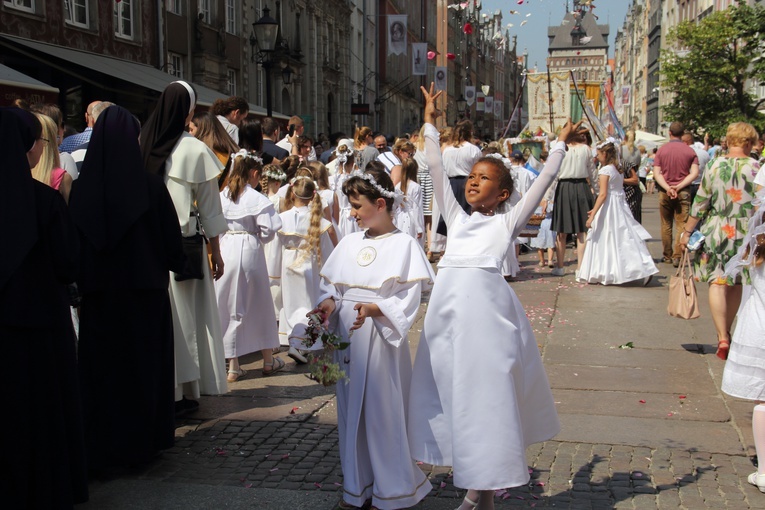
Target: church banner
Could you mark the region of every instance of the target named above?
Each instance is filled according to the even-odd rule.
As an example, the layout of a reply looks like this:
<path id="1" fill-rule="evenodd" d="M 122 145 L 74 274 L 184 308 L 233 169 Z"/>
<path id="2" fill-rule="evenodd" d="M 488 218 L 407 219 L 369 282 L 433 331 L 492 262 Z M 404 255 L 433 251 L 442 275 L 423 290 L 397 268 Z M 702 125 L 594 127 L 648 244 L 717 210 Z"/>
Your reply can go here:
<path id="1" fill-rule="evenodd" d="M 566 123 L 570 115 L 570 99 L 571 95 L 570 73 L 550 73 L 550 85 L 548 89 L 548 73 L 535 73 L 527 75 L 528 90 L 529 128 L 533 132 L 540 128 L 549 133 L 554 133 Z M 550 125 L 551 116 L 550 95 L 552 95 L 552 116 L 553 126 Z"/>
<path id="2" fill-rule="evenodd" d="M 493 96 L 486 96 L 485 99 L 484 104 L 484 108 L 487 115 L 493 115 L 494 113 L 494 100 Z"/>
<path id="3" fill-rule="evenodd" d="M 475 86 L 466 86 L 464 92 L 464 96 L 463 96 L 466 101 L 467 106 L 472 106 L 475 101 L 476 95 L 476 90 Z"/>
<path id="4" fill-rule="evenodd" d="M 447 68 L 440 66 L 435 68 L 435 90 L 439 91 L 440 90 L 447 91 Z"/>
<path id="5" fill-rule="evenodd" d="M 412 51 L 412 74 L 416 76 L 424 76 L 427 72 L 427 43 L 411 43 Z"/>
<path id="6" fill-rule="evenodd" d="M 501 119 L 502 119 L 502 113 L 503 101 L 494 100 L 494 114 L 496 118 Z"/>
<path id="7" fill-rule="evenodd" d="M 407 48 L 407 15 L 388 15 L 387 20 L 387 31 L 388 35 L 387 42 L 387 46 L 388 50 L 387 55 L 395 55 L 406 54 Z"/>

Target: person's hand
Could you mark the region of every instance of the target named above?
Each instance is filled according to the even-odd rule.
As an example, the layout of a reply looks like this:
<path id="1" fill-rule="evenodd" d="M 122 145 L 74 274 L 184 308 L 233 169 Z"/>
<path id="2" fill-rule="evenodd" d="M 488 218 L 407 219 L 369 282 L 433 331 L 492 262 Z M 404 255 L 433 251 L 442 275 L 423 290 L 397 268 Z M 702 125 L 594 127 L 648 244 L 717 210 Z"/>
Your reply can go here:
<path id="1" fill-rule="evenodd" d="M 687 250 L 687 246 L 690 238 L 690 234 L 689 234 L 684 230 L 681 234 L 679 240 L 678 239 L 678 244 L 682 251 L 684 252 Z"/>
<path id="2" fill-rule="evenodd" d="M 678 195 L 677 189 L 675 187 L 671 187 L 667 190 L 667 194 L 670 199 L 676 199 Z"/>
<path id="3" fill-rule="evenodd" d="M 577 137 L 586 131 L 586 129 L 581 128 L 582 121 L 577 122 L 579 123 L 574 124 L 570 118 L 568 120 L 561 130 L 558 137 L 558 141 L 562 141 L 568 144 L 571 142 L 573 138 Z"/>
<path id="4" fill-rule="evenodd" d="M 594 215 L 594 208 L 593 210 L 589 210 L 587 213 L 588 218 L 592 218 Z"/>
<path id="5" fill-rule="evenodd" d="M 417 232 L 417 239 L 421 239 L 423 234 L 421 233 L 423 232 L 419 232 L 418 234 Z"/>
<path id="6" fill-rule="evenodd" d="M 706 145 L 709 145 L 709 133 L 705 133 L 704 137 L 704 141 Z"/>
<path id="7" fill-rule="evenodd" d="M 358 303 L 353 307 L 357 312 L 357 317 L 353 324 L 349 329 L 349 331 L 354 331 L 362 327 L 367 317 L 371 317 L 371 305 L 367 303 Z"/>
<path id="8" fill-rule="evenodd" d="M 437 108 L 435 103 L 438 98 L 442 95 L 443 91 L 435 92 L 435 86 L 433 82 L 431 82 L 429 90 L 427 90 L 422 86 L 420 87 L 424 98 L 424 114 L 425 122 L 435 125 L 435 121 L 442 113 Z"/>
<path id="9" fill-rule="evenodd" d="M 587 220 L 585 224 L 586 228 L 588 228 L 588 229 L 592 227 L 593 218 L 591 215 Z"/>
<path id="10" fill-rule="evenodd" d="M 306 315 L 308 317 L 313 314 L 319 312 L 324 315 L 327 320 L 336 309 L 336 304 L 334 299 L 330 297 L 324 300 L 313 310 L 309 311 Z"/>
<path id="11" fill-rule="evenodd" d="M 288 134 L 288 139 L 291 144 L 293 147 L 297 147 L 298 138 L 297 131 L 296 129 L 291 137 Z"/>
<path id="12" fill-rule="evenodd" d="M 213 248 L 211 255 L 212 268 L 213 276 L 214 280 L 219 280 L 223 276 L 224 272 L 224 263 L 221 255 L 219 250 L 214 250 Z"/>

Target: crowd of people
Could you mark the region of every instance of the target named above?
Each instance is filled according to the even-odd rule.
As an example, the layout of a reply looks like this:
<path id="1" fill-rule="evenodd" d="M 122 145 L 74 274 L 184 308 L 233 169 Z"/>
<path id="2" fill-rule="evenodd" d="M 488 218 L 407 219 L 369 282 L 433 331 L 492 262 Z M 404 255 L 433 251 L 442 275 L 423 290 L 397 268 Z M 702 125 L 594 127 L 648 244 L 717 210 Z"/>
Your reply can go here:
<path id="1" fill-rule="evenodd" d="M 518 275 L 521 249 L 537 249 L 540 271 L 563 277 L 567 242 L 575 242 L 577 281 L 595 284 L 648 283 L 658 270 L 645 244 L 650 235 L 642 225 L 642 195 L 658 188 L 664 262 L 677 267 L 696 228 L 705 236 L 705 244 L 691 255 L 697 280 L 710 283 L 709 300 L 718 340 L 717 356 L 727 360 L 722 390 L 738 397 L 765 401 L 765 374 L 762 370 L 765 236 L 760 210 L 765 174 L 758 173 L 761 143 L 752 125 L 732 123 L 722 145 L 699 144 L 678 122 L 670 125 L 670 141 L 650 154 L 629 132 L 623 141 L 610 138 L 593 142 L 590 131 L 570 121 L 540 154 L 525 153 L 503 141 L 482 144 L 468 119 L 438 131 L 437 91 L 423 89 L 425 125 L 418 131 L 391 141 L 366 127 L 315 141 L 306 135 L 303 119 L 294 115 L 285 130 L 275 119 L 248 120 L 248 103 L 238 96 L 216 102 L 209 111 L 197 111 L 195 88 L 181 80 L 168 86 L 143 124 L 122 106 L 98 100 L 87 105 L 85 131 L 64 137 L 63 115 L 55 105 L 0 109 L 0 137 L 10 184 L 0 189 L 0 207 L 13 221 L 11 246 L 2 252 L 0 268 L 0 330 L 17 362 L 5 375 L 8 382 L 31 370 L 55 377 L 53 392 L 47 378 L 31 377 L 9 404 L 32 418 L 20 437 L 5 443 L 8 455 L 24 464 L 12 474 L 19 508 L 58 508 L 87 499 L 88 473 L 147 462 L 173 444 L 175 417 L 198 409 L 200 394 L 219 395 L 248 374 L 239 358 L 260 352 L 263 378 L 281 372 L 290 358 L 301 365 L 310 361 L 304 346 L 308 317 L 320 312 L 349 348 L 334 355 L 348 379 L 337 386 L 339 442 L 344 479 L 342 508 L 407 509 L 431 491 L 416 461 L 453 466 L 455 486 L 468 490 L 459 510 L 492 509 L 494 490 L 528 483 L 525 447 L 555 437 L 560 427 L 534 334 L 518 298 L 505 280 Z M 407 338 L 424 291 L 432 291 L 416 356 L 411 361 Z M 765 406 L 756 406 L 753 421 L 758 452 L 765 456 Z M 494 353 L 477 372 L 469 362 L 476 351 Z M 765 492 L 765 470 L 748 479 Z M 733 336 L 730 331 L 737 312 L 742 316 Z M 438 278 L 430 264 L 438 259 Z"/>

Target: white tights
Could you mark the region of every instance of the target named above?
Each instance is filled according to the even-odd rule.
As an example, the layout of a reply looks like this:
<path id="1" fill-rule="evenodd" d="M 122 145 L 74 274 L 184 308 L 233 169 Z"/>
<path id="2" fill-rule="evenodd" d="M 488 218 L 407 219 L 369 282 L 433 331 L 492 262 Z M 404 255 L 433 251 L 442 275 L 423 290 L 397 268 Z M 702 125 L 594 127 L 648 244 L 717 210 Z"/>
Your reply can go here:
<path id="1" fill-rule="evenodd" d="M 756 449 L 758 464 L 758 474 L 765 474 L 765 404 L 758 404 L 753 408 L 752 423 L 753 435 Z"/>

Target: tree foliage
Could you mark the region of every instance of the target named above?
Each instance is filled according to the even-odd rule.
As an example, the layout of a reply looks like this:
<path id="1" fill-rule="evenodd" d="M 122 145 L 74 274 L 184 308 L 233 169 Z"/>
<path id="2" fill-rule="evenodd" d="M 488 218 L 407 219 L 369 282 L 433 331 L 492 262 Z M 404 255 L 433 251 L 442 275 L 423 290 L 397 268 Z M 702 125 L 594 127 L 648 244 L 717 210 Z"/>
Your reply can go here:
<path id="1" fill-rule="evenodd" d="M 693 21 L 681 22 L 668 33 L 668 48 L 661 51 L 661 86 L 674 94 L 672 101 L 663 107 L 668 121 L 681 121 L 690 130 L 696 132 L 705 131 L 716 137 L 724 135 L 729 124 L 738 121 L 750 122 L 760 133 L 765 127 L 765 116 L 757 110 L 765 107 L 765 100 L 758 100 L 746 90 L 753 84 L 765 83 L 765 60 L 762 56 L 765 51 L 765 9 L 759 6 L 753 8 L 742 3 L 721 11 L 716 11 L 697 23 Z"/>

